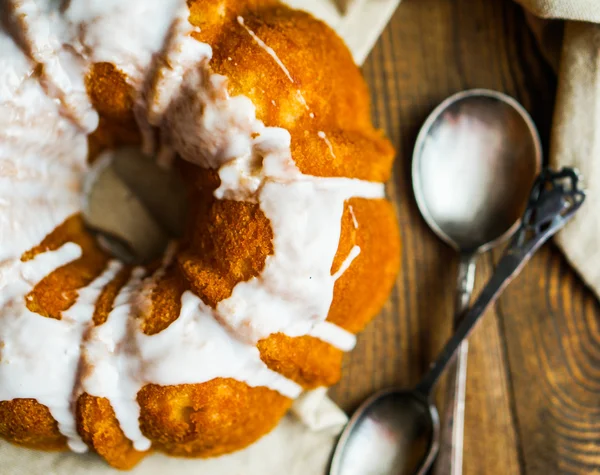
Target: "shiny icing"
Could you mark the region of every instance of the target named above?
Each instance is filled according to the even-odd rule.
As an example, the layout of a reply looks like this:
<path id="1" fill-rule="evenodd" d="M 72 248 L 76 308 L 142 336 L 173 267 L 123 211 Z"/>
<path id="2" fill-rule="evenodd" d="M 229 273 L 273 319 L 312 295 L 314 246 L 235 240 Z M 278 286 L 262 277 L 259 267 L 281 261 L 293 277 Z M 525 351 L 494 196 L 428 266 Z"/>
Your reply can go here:
<path id="1" fill-rule="evenodd" d="M 76 430 L 74 404 L 81 393 L 108 398 L 124 433 L 139 451 L 149 449 L 150 441 L 140 432 L 137 393 L 147 383 L 167 385 L 204 382 L 219 377 L 235 378 L 252 386 L 265 386 L 293 399 L 302 391 L 298 385 L 268 368 L 261 359 L 255 342 L 279 331 L 290 336 L 311 335 L 346 351 L 355 345 L 354 335 L 326 321 L 336 281 L 360 254 L 360 247 L 354 246 L 335 275 L 330 270 L 338 247 L 345 201 L 354 197 L 377 199 L 384 197 L 383 185 L 345 178 L 321 178 L 301 174 L 291 157 L 289 131 L 267 126 L 257 119 L 253 103 L 245 96 L 229 97 L 226 77 L 211 73 L 207 66 L 212 54 L 210 46 L 194 40 L 184 0 L 70 0 L 64 9 L 57 0 L 0 0 L 0 9 L 15 36 L 0 28 L 0 205 L 0 400 L 30 397 L 47 406 L 74 451 L 86 450 Z M 231 296 L 212 309 L 190 291 L 183 293 L 181 314 L 168 328 L 153 336 L 142 333 L 138 317 L 148 310 L 152 287 L 175 254 L 171 247 L 163 264 L 153 276 L 145 276 L 142 268 L 134 270 L 128 283 L 120 291 L 105 324 L 94 326 L 92 319 L 95 304 L 102 290 L 123 266 L 114 260 L 89 286 L 79 290 L 76 302 L 58 321 L 29 312 L 24 297 L 50 272 L 80 257 L 81 249 L 72 242 L 24 262 L 19 258 L 65 220 L 81 210 L 87 166 L 87 134 L 95 129 L 98 119 L 85 92 L 84 77 L 92 63 L 109 61 L 123 71 L 138 94 L 135 113 L 145 138 L 144 150 L 157 152 L 153 128 L 161 129 L 162 158 L 177 155 L 199 166 L 217 169 L 222 181 L 215 198 L 257 202 L 272 224 L 274 250 L 260 275 L 235 286 Z M 238 18 L 238 22 L 293 82 L 293 77 L 274 51 Z M 309 109 L 299 89 L 299 100 Z M 335 152 L 324 133 L 319 134 Z"/>

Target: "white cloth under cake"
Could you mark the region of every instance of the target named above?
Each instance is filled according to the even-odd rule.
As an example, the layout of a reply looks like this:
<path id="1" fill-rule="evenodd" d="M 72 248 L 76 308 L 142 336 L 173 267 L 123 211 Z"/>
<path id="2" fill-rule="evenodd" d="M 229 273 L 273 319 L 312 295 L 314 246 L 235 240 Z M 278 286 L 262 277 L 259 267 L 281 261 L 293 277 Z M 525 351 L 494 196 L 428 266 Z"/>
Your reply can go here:
<path id="1" fill-rule="evenodd" d="M 339 433 L 347 421 L 346 415 L 326 397 L 325 387 L 305 394 L 294 403 L 292 411 L 286 416 L 275 430 L 248 448 L 230 455 L 205 460 L 173 458 L 158 454 L 147 457 L 128 474 L 134 475 L 212 475 L 216 474 L 237 475 L 249 475 L 284 474 L 289 475 L 324 474 L 331 455 L 331 450 Z M 50 453 L 25 449 L 0 440 L 0 474 L 8 475 L 115 475 L 124 473 L 110 467 L 99 457 L 93 454 L 84 455 L 67 452 Z"/>

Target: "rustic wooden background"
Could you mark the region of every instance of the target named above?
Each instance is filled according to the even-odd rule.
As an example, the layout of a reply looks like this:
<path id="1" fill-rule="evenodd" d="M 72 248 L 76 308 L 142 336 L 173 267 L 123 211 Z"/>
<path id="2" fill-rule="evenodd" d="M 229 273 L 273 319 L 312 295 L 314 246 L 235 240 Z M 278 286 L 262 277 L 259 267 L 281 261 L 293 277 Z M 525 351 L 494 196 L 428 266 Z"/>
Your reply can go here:
<path id="1" fill-rule="evenodd" d="M 336 401 L 350 411 L 375 390 L 395 385 L 408 386 L 417 382 L 450 333 L 457 260 L 451 249 L 439 242 L 422 221 L 412 195 L 409 169 L 413 146 L 419 128 L 432 109 L 447 96 L 466 88 L 483 87 L 503 91 L 517 98 L 535 118 L 547 151 L 556 79 L 542 57 L 528 28 L 522 9 L 509 0 L 404 0 L 363 69 L 373 94 L 375 121 L 388 133 L 398 152 L 393 182 L 388 193 L 395 198 L 403 242 L 402 267 L 395 290 L 382 314 L 361 334 L 356 350 L 346 358 L 344 379 L 331 392 Z M 464 474 L 517 474 L 600 473 L 600 306 L 567 264 L 555 246 L 550 243 L 537 254 L 490 312 L 471 338 L 467 393 Z M 490 276 L 499 254 L 486 255 L 480 259 L 475 293 Z"/>

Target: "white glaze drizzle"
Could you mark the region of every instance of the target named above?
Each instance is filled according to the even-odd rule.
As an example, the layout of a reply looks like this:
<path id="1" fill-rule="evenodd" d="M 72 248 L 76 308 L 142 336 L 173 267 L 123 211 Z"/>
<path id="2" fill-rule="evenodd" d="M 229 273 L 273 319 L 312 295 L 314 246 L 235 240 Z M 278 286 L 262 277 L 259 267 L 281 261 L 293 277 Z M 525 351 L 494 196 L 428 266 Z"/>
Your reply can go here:
<path id="1" fill-rule="evenodd" d="M 154 74 L 150 74 L 136 107 L 136 115 L 142 134 L 143 139 L 142 150 L 149 155 L 155 152 L 154 131 L 153 127 L 161 126 L 166 110 L 181 86 L 186 72 L 209 60 L 213 52 L 209 45 L 198 41 L 192 37 L 192 33 L 200 31 L 188 22 L 189 11 L 186 5 L 182 4 L 177 13 L 167 36 L 162 55 L 157 55 L 153 67 Z M 168 129 L 162 129 L 161 134 L 161 144 L 156 161 L 164 168 L 170 167 L 176 155 L 175 150 L 171 147 Z"/>
<path id="2" fill-rule="evenodd" d="M 120 268 L 118 263 L 111 264 L 106 271 L 88 286 L 78 290 L 78 298 L 70 308 L 63 312 L 61 320 L 43 317 L 28 310 L 24 297 L 47 275 L 81 256 L 81 249 L 75 244 L 69 243 L 56 250 L 37 255 L 33 260 L 25 262 L 18 260 L 3 264 L 0 270 L 0 321 L 0 400 L 5 401 L 17 398 L 33 398 L 47 407 L 58 424 L 60 432 L 68 439 L 69 447 L 74 451 L 83 452 L 87 448 L 78 435 L 73 415 L 72 392 L 75 385 L 80 357 L 80 342 L 93 317 L 95 305 L 102 289 L 113 279 Z"/>
<path id="3" fill-rule="evenodd" d="M 259 276 L 236 286 L 230 298 L 219 303 L 215 309 L 217 317 L 231 327 L 236 333 L 250 342 L 255 342 L 273 333 L 281 332 L 293 337 L 307 334 L 313 326 L 325 320 L 332 301 L 335 281 L 340 275 L 331 276 L 331 265 L 339 244 L 340 224 L 334 232 L 327 223 L 340 223 L 345 200 L 353 196 L 372 198 L 382 197 L 379 187 L 359 186 L 341 179 L 315 179 L 308 181 L 301 181 L 284 184 L 266 181 L 260 192 L 260 204 L 273 229 L 275 254 L 268 257 L 264 270 Z M 350 263 L 351 259 L 339 270 L 344 271 Z M 357 257 L 354 250 L 350 258 Z"/>
<path id="4" fill-rule="evenodd" d="M 163 385 L 196 384 L 219 378 L 233 378 L 253 386 L 264 386 L 275 390 L 288 397 L 295 398 L 301 393 L 301 387 L 268 368 L 262 361 L 257 348 L 231 337 L 225 328 L 212 318 L 210 309 L 193 293 L 186 291 L 182 297 L 182 308 L 179 317 L 166 329 L 155 335 L 145 335 L 138 327 L 138 321 L 130 318 L 132 301 L 135 297 L 136 289 L 141 283 L 139 275 L 133 277 L 127 287 L 123 289 L 106 323 L 94 329 L 84 349 L 84 374 L 81 390 L 91 394 L 109 399 L 122 429 L 138 451 L 150 448 L 150 441 L 141 434 L 138 421 L 140 412 L 136 399 L 138 391 L 148 383 Z M 114 343 L 127 340 L 127 345 Z"/>
<path id="5" fill-rule="evenodd" d="M 283 129 L 263 126 L 249 98 L 228 96 L 226 78 L 209 72 L 212 49 L 190 37 L 194 29 L 186 20 L 189 13 L 183 0 L 97 1 L 71 0 L 59 16 L 56 1 L 0 0 L 0 7 L 8 5 L 30 50 L 28 59 L 1 28 L 0 45 L 11 55 L 0 59 L 0 101 L 0 132 L 0 204 L 9 210 L 0 219 L 0 341 L 0 401 L 29 396 L 48 406 L 74 451 L 84 448 L 76 432 L 72 405 L 81 392 L 109 398 L 122 429 L 138 450 L 146 450 L 150 444 L 140 431 L 137 392 L 147 383 L 166 385 L 204 382 L 217 377 L 231 377 L 253 386 L 264 386 L 296 398 L 302 388 L 264 366 L 254 342 L 277 331 L 294 336 L 310 334 L 346 351 L 354 346 L 355 336 L 326 321 L 335 283 L 361 251 L 356 245 L 334 276 L 330 267 L 338 247 L 344 203 L 351 197 L 382 198 L 384 185 L 343 178 L 319 178 L 301 174 L 291 158 L 289 133 Z M 219 170 L 221 182 L 216 198 L 258 202 L 273 227 L 275 253 L 268 257 L 262 275 L 236 286 L 231 297 L 212 309 L 189 291 L 183 295 L 181 315 L 166 329 L 152 337 L 142 333 L 138 317 L 149 310 L 148 300 L 158 275 L 143 281 L 143 270 L 135 270 L 127 285 L 120 292 L 105 324 L 90 329 L 94 305 L 103 287 L 115 276 L 121 266 L 113 264 L 89 286 L 80 290 L 77 302 L 57 321 L 28 312 L 22 299 L 44 275 L 78 257 L 81 250 L 73 244 L 40 255 L 29 263 L 20 263 L 17 258 L 78 209 L 87 153 L 85 131 L 93 128 L 94 114 L 82 92 L 84 69 L 101 60 L 117 65 L 140 95 L 136 114 L 146 123 L 161 127 L 163 140 L 187 161 Z M 39 344 L 30 347 L 21 332 L 25 327 L 35 334 L 29 341 L 36 342 L 47 334 L 38 330 L 46 327 L 56 334 L 67 362 L 56 365 Z M 293 78 L 273 50 L 245 26 L 241 16 L 237 21 L 279 65 L 293 84 Z M 76 381 L 81 340 L 86 328 L 81 360 L 83 370 Z M 44 67 L 41 81 L 32 76 L 36 63 Z M 50 397 L 35 390 L 34 384 L 56 394 Z M 296 91 L 301 104 L 310 109 L 300 90 Z M 20 352 L 22 364 L 16 364 L 12 351 Z M 48 379 L 54 370 L 61 372 L 61 379 Z M 164 48 L 152 68 L 152 55 Z M 14 273 L 22 268 L 27 284 Z M 48 19 L 57 20 L 51 28 L 43 24 Z M 26 219 L 33 210 L 40 219 Z"/>
<path id="6" fill-rule="evenodd" d="M 296 92 L 296 96 L 297 95 L 299 100 L 308 112 L 309 110 L 310 112 L 310 108 L 305 98 L 300 89 L 299 88 Z M 314 115 L 311 111 L 310 117 L 311 115 L 311 118 L 314 118 Z"/>
<path id="7" fill-rule="evenodd" d="M 70 120 L 59 115 L 56 102 L 48 96 L 38 81 L 30 77 L 33 71 L 27 72 L 20 68 L 27 64 L 33 66 L 22 52 L 16 47 L 11 50 L 15 60 L 0 55 L 0 91 L 7 91 L 7 96 L 0 100 L 0 261 L 20 257 L 22 253 L 36 245 L 59 224 L 79 209 L 82 186 L 80 177 L 84 174 L 87 149 L 87 139 Z M 9 44 L 10 37 L 0 28 L 0 47 Z M 12 81 L 19 78 L 23 78 L 19 85 Z"/>
<path id="8" fill-rule="evenodd" d="M 310 332 L 309 335 L 328 343 L 338 348 L 343 351 L 350 351 L 356 346 L 356 336 L 349 332 L 330 322 L 326 321 L 314 326 Z"/>
<path id="9" fill-rule="evenodd" d="M 355 230 L 358 230 L 359 228 L 359 224 L 352 205 L 348 205 L 348 209 L 350 213 L 353 223 Z"/>
<path id="10" fill-rule="evenodd" d="M 185 0 L 68 0 L 66 10 L 60 14 L 68 24 L 69 31 L 73 32 L 71 41 L 89 63 L 109 62 L 115 65 L 126 74 L 128 81 L 136 91 L 140 90 L 145 80 L 154 54 L 160 51 L 174 19 L 185 5 Z"/>
<path id="11" fill-rule="evenodd" d="M 253 39 L 266 53 L 270 55 L 280 68 L 285 74 L 291 83 L 295 82 L 289 71 L 285 65 L 274 50 L 269 46 L 248 27 L 245 24 L 243 17 L 239 16 L 237 18 L 238 23 L 244 28 Z"/>
<path id="12" fill-rule="evenodd" d="M 275 62 L 285 74 L 291 83 L 295 83 L 295 82 L 288 69 L 275 51 L 258 36 L 254 31 L 247 27 L 243 17 L 239 16 L 237 18 L 238 23 L 243 27 L 258 45 L 261 48 L 270 56 L 272 57 Z M 296 94 L 298 99 L 308 112 L 310 109 L 305 98 L 300 89 L 296 89 Z M 311 113 L 311 118 L 314 118 L 314 114 Z"/>
<path id="13" fill-rule="evenodd" d="M 329 149 L 330 153 L 333 158 L 337 158 L 335 153 L 334 150 L 333 145 L 327 136 L 325 132 L 321 131 L 320 130 L 317 134 L 319 138 L 321 138 L 327 145 Z"/>
<path id="14" fill-rule="evenodd" d="M 162 257 L 162 261 L 160 267 L 149 277 L 143 280 L 141 284 L 136 290 L 135 299 L 133 303 L 135 305 L 134 309 L 137 310 L 139 314 L 146 315 L 151 313 L 152 309 L 151 297 L 159 282 L 164 276 L 168 268 L 173 262 L 176 256 L 176 253 L 178 246 L 176 242 L 172 240 L 168 245 Z"/>
<path id="15" fill-rule="evenodd" d="M 142 363 L 136 354 L 132 344 L 124 344 L 129 340 L 130 325 L 136 325 L 135 318 L 132 318 L 133 303 L 140 288 L 145 272 L 143 268 L 135 268 L 128 282 L 121 290 L 114 301 L 113 308 L 104 324 L 92 328 L 83 341 L 81 377 L 75 390 L 77 396 L 83 393 L 108 399 L 126 437 L 137 443 L 135 449 L 143 451 L 149 449 L 149 442 L 142 434 L 138 422 L 140 411 L 136 398 L 140 386 L 140 372 Z"/>
<path id="16" fill-rule="evenodd" d="M 332 276 L 335 281 L 339 279 L 347 270 L 355 259 L 359 256 L 361 252 L 361 248 L 355 244 L 351 250 L 349 254 L 340 267 L 336 273 Z"/>
<path id="17" fill-rule="evenodd" d="M 258 202 L 273 228 L 274 255 L 268 257 L 263 271 L 259 276 L 237 285 L 229 298 L 219 303 L 214 310 L 215 318 L 229 326 L 236 335 L 252 344 L 277 331 L 292 336 L 306 335 L 316 323 L 325 321 L 333 296 L 335 277 L 331 275 L 331 265 L 339 244 L 342 214 L 346 200 L 357 197 L 378 199 L 384 196 L 384 185 L 345 178 L 323 178 L 304 175 L 296 167 L 290 152 L 291 136 L 286 129 L 265 126 L 256 116 L 254 105 L 245 97 L 228 97 L 225 77 L 213 75 L 210 79 L 197 72 L 191 72 L 182 86 L 181 94 L 166 114 L 174 145 L 184 159 L 202 166 L 218 169 L 222 183 L 215 193 L 216 198 Z M 222 129 L 228 130 L 230 134 L 223 134 Z M 354 249 L 351 258 L 357 257 Z"/>
<path id="18" fill-rule="evenodd" d="M 71 33 L 68 29 L 68 25 L 58 13 L 59 2 L 51 0 L 12 0 L 7 21 L 13 23 L 20 33 L 22 43 L 28 49 L 27 53 L 41 68 L 41 83 L 49 96 L 57 100 L 63 113 L 74 121 L 84 131 L 90 133 L 98 126 L 98 115 L 93 109 L 87 95 L 84 82 L 85 74 L 85 64 L 82 57 L 63 45 L 63 41 L 71 42 Z"/>
<path id="19" fill-rule="evenodd" d="M 0 56 L 0 104 L 12 99 L 15 92 L 24 81 L 28 77 L 34 72 L 34 66 L 30 60 L 23 54 L 13 38 L 0 28 L 0 50 L 2 53 Z M 4 16 L 6 13 L 0 3 L 0 15 Z"/>

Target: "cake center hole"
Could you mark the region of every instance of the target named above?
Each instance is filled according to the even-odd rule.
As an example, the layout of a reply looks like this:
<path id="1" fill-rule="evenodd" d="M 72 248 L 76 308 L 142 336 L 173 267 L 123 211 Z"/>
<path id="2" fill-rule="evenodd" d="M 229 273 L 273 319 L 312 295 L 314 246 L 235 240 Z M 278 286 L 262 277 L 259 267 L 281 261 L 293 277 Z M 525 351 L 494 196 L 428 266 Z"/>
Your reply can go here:
<path id="1" fill-rule="evenodd" d="M 87 226 L 95 235 L 100 246 L 118 259 L 128 264 L 142 264 L 150 262 L 163 254 L 169 242 L 180 237 L 183 232 L 187 210 L 185 188 L 177 169 L 166 170 L 158 166 L 154 158 L 145 156 L 136 148 L 122 148 L 103 153 L 95 162 L 86 180 L 85 191 L 86 200 L 83 213 Z"/>

